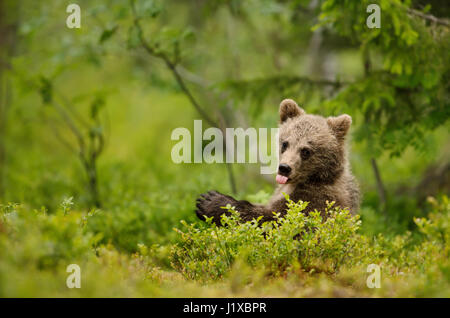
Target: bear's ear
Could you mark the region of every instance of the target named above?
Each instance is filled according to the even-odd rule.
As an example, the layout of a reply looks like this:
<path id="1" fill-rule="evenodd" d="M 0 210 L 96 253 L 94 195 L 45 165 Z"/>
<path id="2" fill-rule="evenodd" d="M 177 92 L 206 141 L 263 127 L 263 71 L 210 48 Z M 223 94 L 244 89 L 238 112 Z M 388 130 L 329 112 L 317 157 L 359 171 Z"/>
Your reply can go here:
<path id="1" fill-rule="evenodd" d="M 344 114 L 337 117 L 328 117 L 327 119 L 327 123 L 331 130 L 338 140 L 343 140 L 347 133 L 349 129 L 352 122 L 352 117 L 346 114 Z"/>
<path id="2" fill-rule="evenodd" d="M 282 124 L 284 122 L 289 118 L 291 118 L 299 116 L 305 114 L 304 110 L 300 108 L 294 100 L 290 99 L 284 99 L 280 104 L 279 112 L 280 116 L 280 120 Z"/>

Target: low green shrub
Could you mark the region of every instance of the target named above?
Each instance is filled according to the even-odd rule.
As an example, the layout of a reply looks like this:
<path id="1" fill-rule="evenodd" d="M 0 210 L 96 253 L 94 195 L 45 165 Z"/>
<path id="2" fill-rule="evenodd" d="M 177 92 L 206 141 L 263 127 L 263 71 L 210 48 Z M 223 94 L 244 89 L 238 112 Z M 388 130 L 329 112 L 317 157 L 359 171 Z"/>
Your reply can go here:
<path id="1" fill-rule="evenodd" d="M 74 262 L 84 258 L 88 255 L 95 256 L 94 249 L 101 237 L 101 233 L 96 235 L 85 230 L 85 225 L 92 212 L 84 214 L 70 210 L 70 199 L 65 201 L 54 214 L 47 214 L 46 209 L 36 210 L 31 210 L 24 206 L 12 203 L 0 206 L 0 272 L 6 261 L 19 268 L 23 266 L 41 269 L 54 268 L 62 262 Z"/>
<path id="2" fill-rule="evenodd" d="M 259 224 L 257 219 L 250 222 L 240 222 L 239 212 L 227 205 L 228 215 L 222 215 L 222 226 L 218 227 L 209 219 L 204 223 L 188 224 L 183 221 L 184 230 L 175 229 L 181 236 L 181 242 L 173 246 L 171 254 L 171 265 L 188 279 L 207 281 L 218 280 L 230 274 L 237 267 L 248 266 L 253 271 L 263 271 L 273 277 L 300 273 L 305 278 L 316 272 L 339 279 L 340 271 L 359 279 L 362 291 L 367 288 L 360 280 L 367 275 L 366 269 L 369 264 L 378 264 L 382 270 L 383 280 L 388 287 L 380 291 L 372 290 L 372 295 L 386 296 L 405 295 L 423 296 L 430 295 L 447 295 L 450 291 L 450 249 L 448 244 L 450 235 L 450 206 L 448 198 L 444 196 L 440 201 L 429 199 L 433 206 L 433 210 L 427 218 L 414 218 L 417 227 L 413 233 L 408 231 L 400 235 L 388 236 L 381 234 L 369 237 L 359 233 L 361 222 L 358 215 L 351 216 L 347 210 L 334 207 L 331 202 L 323 215 L 317 211 L 306 215 L 302 213 L 308 203 L 288 201 L 288 212 L 283 218 L 276 214 L 274 221 Z"/>
<path id="3" fill-rule="evenodd" d="M 273 275 L 280 275 L 290 268 L 300 268 L 304 271 L 311 272 L 318 271 L 330 273 L 336 272 L 340 266 L 355 264 L 367 257 L 368 240 L 357 233 L 361 223 L 358 216 L 352 216 L 347 209 L 342 209 L 333 206 L 333 202 L 328 204 L 324 219 L 319 211 L 310 212 L 308 216 L 302 212 L 308 204 L 302 201 L 294 202 L 287 196 L 288 204 L 287 214 L 283 217 L 275 213 L 275 220 L 259 225 L 259 219 L 244 223 L 240 221 L 239 212 L 227 205 L 228 215 L 222 215 L 220 228 L 212 223 L 212 219 L 207 220 L 207 226 L 183 223 L 185 230 L 175 230 L 181 235 L 182 241 L 174 246 L 172 253 L 172 265 L 188 278 L 195 279 L 217 279 L 227 274 L 236 260 L 242 257 L 251 267 L 263 267 Z"/>
<path id="4" fill-rule="evenodd" d="M 89 224 L 106 215 L 95 210 L 88 212 L 72 210 L 74 205 L 71 199 L 66 199 L 52 214 L 43 209 L 37 210 L 23 204 L 0 204 L 0 295 L 6 297 L 56 297 L 146 296 L 161 297 L 182 297 L 189 293 L 205 297 L 220 296 L 259 297 L 271 295 L 290 297 L 450 297 L 450 206 L 448 198 L 444 196 L 441 200 L 430 199 L 432 210 L 427 217 L 413 219 L 417 226 L 411 231 L 396 236 L 382 234 L 368 236 L 360 233 L 360 217 L 350 215 L 347 210 L 337 208 L 330 204 L 323 215 L 318 212 L 303 215 L 306 203 L 289 201 L 289 210 L 283 218 L 278 215 L 274 221 L 261 224 L 256 221 L 240 223 L 239 214 L 233 207 L 226 207 L 230 214 L 222 216 L 222 227 L 200 221 L 189 225 L 185 222 L 183 231 L 176 230 L 177 244 L 136 244 L 132 253 L 120 249 L 121 244 L 102 243 L 103 232 L 93 231 Z M 66 288 L 67 264 L 79 264 L 82 271 L 82 288 L 78 290 Z M 381 270 L 381 288 L 370 289 L 366 284 L 368 264 L 378 264 Z M 140 241 L 140 236 L 121 230 L 117 235 L 128 235 L 131 242 Z M 170 270 L 169 264 L 177 271 Z"/>

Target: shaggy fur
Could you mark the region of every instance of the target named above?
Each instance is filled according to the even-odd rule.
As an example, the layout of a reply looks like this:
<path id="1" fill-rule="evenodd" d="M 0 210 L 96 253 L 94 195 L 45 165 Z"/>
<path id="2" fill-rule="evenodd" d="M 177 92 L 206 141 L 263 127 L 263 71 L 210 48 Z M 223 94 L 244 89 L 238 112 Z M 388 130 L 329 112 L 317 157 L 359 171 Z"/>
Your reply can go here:
<path id="1" fill-rule="evenodd" d="M 198 197 L 196 215 L 204 221 L 204 216 L 213 217 L 216 224 L 220 225 L 220 216 L 226 211 L 221 208 L 229 204 L 235 207 L 245 222 L 263 215 L 262 221 L 268 221 L 273 219 L 273 212 L 286 213 L 286 201 L 282 193 L 287 193 L 294 202 L 300 200 L 310 202 L 304 212 L 308 213 L 316 209 L 323 212 L 326 207 L 326 201 L 335 201 L 335 206 L 347 207 L 352 213 L 356 213 L 359 207 L 359 189 L 350 171 L 345 148 L 345 137 L 351 125 L 351 117 L 347 115 L 326 118 L 315 115 L 307 114 L 291 98 L 281 101 L 280 108 L 280 141 L 280 163 L 289 166 L 291 170 L 289 174 L 278 172 L 289 177 L 288 182 L 279 185 L 270 201 L 267 205 L 252 204 L 248 201 L 238 200 L 215 191 L 210 191 Z"/>

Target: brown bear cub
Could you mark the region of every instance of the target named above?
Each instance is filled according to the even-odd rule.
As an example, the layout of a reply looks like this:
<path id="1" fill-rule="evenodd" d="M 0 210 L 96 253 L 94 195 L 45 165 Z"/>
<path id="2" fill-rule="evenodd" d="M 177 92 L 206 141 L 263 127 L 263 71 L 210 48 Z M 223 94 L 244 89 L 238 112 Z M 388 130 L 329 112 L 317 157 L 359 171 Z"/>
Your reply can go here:
<path id="1" fill-rule="evenodd" d="M 326 118 L 315 115 L 307 114 L 292 99 L 286 99 L 281 102 L 279 111 L 280 115 L 279 136 L 279 166 L 276 180 L 279 185 L 270 201 L 267 205 L 252 204 L 243 200 L 236 200 L 230 196 L 222 194 L 216 191 L 209 191 L 197 199 L 196 215 L 204 221 L 204 216 L 213 217 L 214 222 L 220 226 L 220 216 L 227 211 L 221 208 L 229 204 L 235 207 L 240 214 L 242 221 L 248 221 L 263 215 L 262 222 L 273 220 L 273 212 L 286 213 L 286 200 L 283 193 L 287 193 L 292 201 L 296 202 L 300 200 L 309 202 L 304 213 L 316 210 L 323 212 L 327 206 L 326 201 L 335 201 L 335 206 L 349 209 L 351 213 L 356 213 L 359 207 L 359 191 L 358 186 L 350 170 L 345 147 L 345 137 L 351 125 L 351 117 L 345 114 L 337 117 Z"/>

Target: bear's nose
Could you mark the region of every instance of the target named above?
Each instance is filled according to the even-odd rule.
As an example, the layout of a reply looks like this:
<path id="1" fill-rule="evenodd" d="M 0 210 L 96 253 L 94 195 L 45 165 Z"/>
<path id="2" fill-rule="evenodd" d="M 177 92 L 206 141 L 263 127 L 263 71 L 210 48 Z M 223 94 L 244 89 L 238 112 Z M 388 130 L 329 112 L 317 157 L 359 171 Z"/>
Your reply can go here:
<path id="1" fill-rule="evenodd" d="M 290 166 L 286 164 L 280 164 L 279 167 L 278 172 L 279 170 L 279 174 L 286 176 L 288 176 L 291 171 L 292 170 Z"/>

